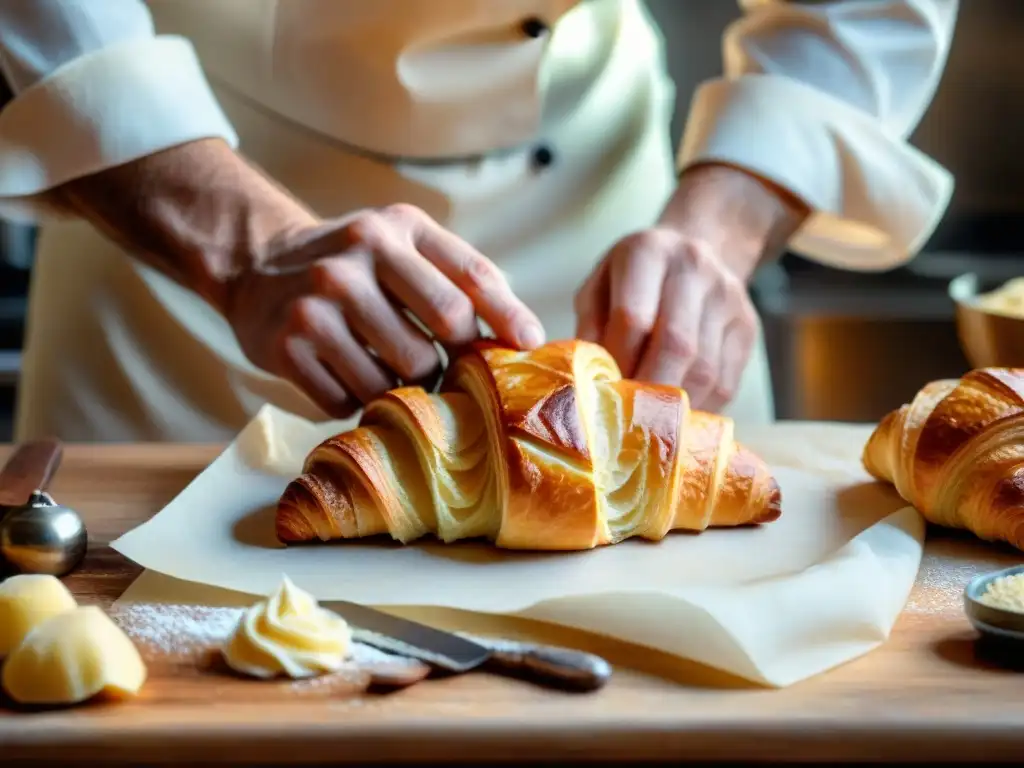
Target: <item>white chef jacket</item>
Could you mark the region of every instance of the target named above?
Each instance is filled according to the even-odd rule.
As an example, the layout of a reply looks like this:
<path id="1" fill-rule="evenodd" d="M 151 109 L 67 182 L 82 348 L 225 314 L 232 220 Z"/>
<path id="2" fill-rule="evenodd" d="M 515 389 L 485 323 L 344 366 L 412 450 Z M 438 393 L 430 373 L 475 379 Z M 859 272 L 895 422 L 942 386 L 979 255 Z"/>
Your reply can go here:
<path id="1" fill-rule="evenodd" d="M 402 199 L 419 205 L 495 258 L 556 338 L 571 334 L 571 296 L 602 250 L 628 231 L 651 224 L 672 189 L 669 125 L 675 93 L 664 72 L 663 41 L 639 0 L 219 0 L 0 0 L 0 63 L 17 96 L 0 114 L 0 213 L 13 219 L 50 221 L 38 195 L 61 183 L 194 139 L 217 136 L 242 149 L 324 216 Z M 813 213 L 789 247 L 820 262 L 853 269 L 885 269 L 909 259 L 932 231 L 947 205 L 953 182 L 946 171 L 905 141 L 934 94 L 947 55 L 957 8 L 956 0 L 850 0 L 843 2 L 744 1 L 744 16 L 724 31 L 724 75 L 703 84 L 694 96 L 677 163 L 680 168 L 704 160 L 726 161 L 772 180 L 807 202 Z M 66 439 L 223 439 L 267 399 L 307 414 L 311 405 L 246 363 L 223 320 L 195 296 L 141 265 L 131 265 L 114 247 L 79 222 L 54 222 L 44 229 L 34 276 L 22 392 L 20 435 L 57 431 Z M 551 168 L 537 169 L 537 145 L 555 149 Z M 763 350 L 756 352 L 760 367 L 754 389 L 767 387 Z"/>

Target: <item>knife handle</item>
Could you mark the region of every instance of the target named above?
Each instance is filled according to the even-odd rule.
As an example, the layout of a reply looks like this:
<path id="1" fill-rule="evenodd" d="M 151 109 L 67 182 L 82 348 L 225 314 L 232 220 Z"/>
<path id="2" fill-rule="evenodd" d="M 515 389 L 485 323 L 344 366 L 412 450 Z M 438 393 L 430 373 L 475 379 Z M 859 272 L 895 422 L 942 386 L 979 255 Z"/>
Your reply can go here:
<path id="1" fill-rule="evenodd" d="M 575 692 L 589 692 L 601 688 L 611 676 L 612 670 L 607 661 L 595 655 L 567 648 L 506 640 L 496 641 L 475 637 L 474 641 L 479 642 L 493 652 L 483 667 L 489 671 L 525 679 L 531 682 Z"/>
<path id="2" fill-rule="evenodd" d="M 59 440 L 47 438 L 23 443 L 18 445 L 0 472 L 0 507 L 14 507 L 26 504 L 34 491 L 44 491 L 60 463 L 62 456 L 62 445 Z"/>

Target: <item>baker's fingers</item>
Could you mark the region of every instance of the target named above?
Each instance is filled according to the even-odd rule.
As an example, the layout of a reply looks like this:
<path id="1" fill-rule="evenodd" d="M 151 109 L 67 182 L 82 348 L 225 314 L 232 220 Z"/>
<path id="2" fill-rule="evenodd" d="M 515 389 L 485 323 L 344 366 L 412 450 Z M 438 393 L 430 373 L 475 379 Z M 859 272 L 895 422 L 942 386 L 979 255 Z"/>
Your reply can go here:
<path id="1" fill-rule="evenodd" d="M 735 320 L 729 324 L 725 331 L 719 365 L 719 371 L 717 387 L 712 393 L 712 398 L 707 409 L 717 413 L 733 399 L 739 390 L 743 374 L 751 354 L 756 335 L 755 322 L 752 318 Z"/>
<path id="2" fill-rule="evenodd" d="M 607 261 L 602 261 L 592 272 L 574 296 L 574 308 L 577 318 L 575 335 L 577 339 L 593 342 L 600 342 L 603 334 L 608 312 L 609 276 Z"/>
<path id="3" fill-rule="evenodd" d="M 651 239 L 641 234 L 625 238 L 615 247 L 609 256 L 610 283 L 608 320 L 602 338 L 603 345 L 615 359 L 624 377 L 631 378 L 642 355 L 657 318 L 667 269 L 668 255 L 660 251 Z"/>
<path id="4" fill-rule="evenodd" d="M 292 321 L 292 332 L 305 338 L 315 347 L 317 356 L 346 388 L 363 404 L 391 389 L 397 385 L 397 381 L 376 362 L 347 326 L 339 309 L 327 299 L 316 297 L 306 297 L 295 303 Z"/>
<path id="5" fill-rule="evenodd" d="M 347 282 L 353 261 L 370 270 L 389 294 L 421 320 L 433 336 L 445 343 L 464 344 L 478 336 L 476 312 L 470 297 L 417 250 L 414 240 L 420 221 L 430 218 L 412 206 L 396 205 L 380 210 L 367 209 L 327 223 L 292 244 L 299 262 L 305 261 L 309 266 L 316 292 L 334 298 Z"/>
<path id="6" fill-rule="evenodd" d="M 299 335 L 290 335 L 283 339 L 277 373 L 300 389 L 329 416 L 335 418 L 345 418 L 358 410 L 359 404 L 324 366 L 317 357 L 315 348 L 309 340 Z"/>
<path id="7" fill-rule="evenodd" d="M 430 219 L 420 222 L 415 242 L 419 251 L 469 297 L 477 314 L 501 340 L 524 349 L 532 349 L 544 343 L 544 330 L 537 316 L 517 297 L 503 274 L 491 261 L 465 241 Z"/>
<path id="8" fill-rule="evenodd" d="M 331 269 L 329 264 L 322 274 L 320 290 L 328 297 L 336 300 L 348 325 L 365 343 L 370 346 L 381 360 L 404 381 L 413 381 L 429 376 L 439 365 L 436 349 L 428 337 L 392 305 L 370 273 L 353 270 Z"/>
<path id="9" fill-rule="evenodd" d="M 727 323 L 726 303 L 721 291 L 713 289 L 704 299 L 704 309 L 701 315 L 701 323 L 697 338 L 697 352 L 681 381 L 681 385 L 689 395 L 692 407 L 706 411 L 717 412 L 727 400 L 727 395 L 721 387 L 719 379 L 721 368 L 723 345 Z"/>
<path id="10" fill-rule="evenodd" d="M 464 344 L 476 338 L 479 332 L 474 304 L 468 295 L 418 251 L 411 237 L 384 237 L 375 253 L 376 272 L 384 288 L 398 301 L 415 315 L 436 339 L 448 344 Z"/>
<path id="11" fill-rule="evenodd" d="M 697 356 L 701 319 L 708 286 L 701 274 L 689 270 L 680 262 L 673 262 L 663 283 L 657 318 L 645 351 L 637 368 L 635 378 L 651 382 L 680 386 L 684 377 Z"/>

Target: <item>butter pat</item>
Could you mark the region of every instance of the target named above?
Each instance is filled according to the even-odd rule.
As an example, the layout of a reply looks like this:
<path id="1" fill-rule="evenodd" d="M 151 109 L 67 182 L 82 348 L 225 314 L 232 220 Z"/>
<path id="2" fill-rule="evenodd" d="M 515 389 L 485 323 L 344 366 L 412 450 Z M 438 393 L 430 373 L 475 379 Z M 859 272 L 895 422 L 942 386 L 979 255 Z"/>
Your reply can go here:
<path id="1" fill-rule="evenodd" d="M 50 575 L 16 575 L 0 583 L 0 660 L 14 651 L 34 628 L 53 616 L 73 610 L 78 606 L 75 599 L 60 580 Z"/>
<path id="2" fill-rule="evenodd" d="M 2 680 L 4 689 L 12 699 L 23 704 L 46 705 L 69 705 L 83 702 L 100 694 L 121 698 L 128 698 L 138 693 L 146 679 L 147 670 L 135 646 L 119 627 L 98 607 L 86 606 L 52 616 L 37 626 L 9 656 L 4 666 Z"/>
<path id="3" fill-rule="evenodd" d="M 281 585 L 273 595 L 248 609 L 223 648 L 223 657 L 230 668 L 241 674 L 263 679 L 285 676 L 298 679 L 340 670 L 351 653 L 352 639 L 350 627 L 341 617 L 321 607 L 311 595 L 296 586 L 285 576 Z"/>

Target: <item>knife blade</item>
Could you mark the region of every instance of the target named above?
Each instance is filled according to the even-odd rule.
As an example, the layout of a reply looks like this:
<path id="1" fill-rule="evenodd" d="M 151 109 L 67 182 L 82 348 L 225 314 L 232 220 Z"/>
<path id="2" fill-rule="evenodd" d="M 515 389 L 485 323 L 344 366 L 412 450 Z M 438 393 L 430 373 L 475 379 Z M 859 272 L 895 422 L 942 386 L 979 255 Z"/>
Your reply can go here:
<path id="1" fill-rule="evenodd" d="M 354 640 L 390 653 L 419 660 L 448 672 L 463 673 L 476 669 L 482 669 L 564 690 L 582 692 L 597 690 L 611 677 L 611 667 L 605 660 L 595 655 L 572 649 L 503 639 L 493 640 L 448 632 L 349 601 L 324 601 L 321 606 L 338 614 L 352 626 Z"/>

